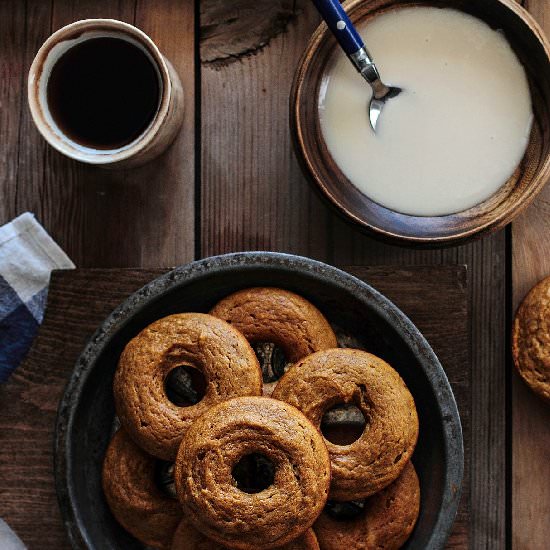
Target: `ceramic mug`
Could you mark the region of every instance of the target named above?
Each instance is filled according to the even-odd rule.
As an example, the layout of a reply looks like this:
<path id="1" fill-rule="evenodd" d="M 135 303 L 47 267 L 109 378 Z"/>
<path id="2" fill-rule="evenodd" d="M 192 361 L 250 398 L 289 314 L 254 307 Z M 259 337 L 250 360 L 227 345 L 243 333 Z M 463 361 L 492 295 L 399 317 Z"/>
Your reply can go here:
<path id="1" fill-rule="evenodd" d="M 75 160 L 108 168 L 115 168 L 133 166 L 145 163 L 163 152 L 174 140 L 183 120 L 183 90 L 179 77 L 170 63 L 160 52 L 152 40 L 143 32 L 134 26 L 117 20 L 105 19 L 88 19 L 75 22 L 58 30 L 49 37 L 36 54 L 30 69 L 28 79 L 28 100 L 32 116 L 37 128 L 50 145 L 65 155 Z M 83 143 L 63 130 L 51 108 L 52 99 L 48 94 L 48 83 L 53 70 L 61 58 L 75 46 L 96 38 L 116 38 L 124 40 L 142 51 L 156 71 L 158 79 L 158 105 L 147 126 L 127 143 L 123 143 L 111 148 L 102 148 L 91 143 Z M 90 45 L 88 49 L 93 49 L 94 45 Z M 133 90 L 135 94 L 142 90 Z"/>

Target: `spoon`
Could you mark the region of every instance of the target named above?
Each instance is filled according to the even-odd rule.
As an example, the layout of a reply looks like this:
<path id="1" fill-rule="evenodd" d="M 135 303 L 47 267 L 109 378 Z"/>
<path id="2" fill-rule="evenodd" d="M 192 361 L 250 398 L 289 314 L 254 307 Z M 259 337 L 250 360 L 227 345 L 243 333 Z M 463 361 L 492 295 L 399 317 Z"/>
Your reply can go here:
<path id="1" fill-rule="evenodd" d="M 397 96 L 403 89 L 386 85 L 381 79 L 374 61 L 365 46 L 362 39 L 345 12 L 339 0 L 313 0 L 316 7 L 342 48 L 357 70 L 370 85 L 373 92 L 368 109 L 369 119 L 371 127 L 375 131 L 382 110 L 387 100 Z"/>

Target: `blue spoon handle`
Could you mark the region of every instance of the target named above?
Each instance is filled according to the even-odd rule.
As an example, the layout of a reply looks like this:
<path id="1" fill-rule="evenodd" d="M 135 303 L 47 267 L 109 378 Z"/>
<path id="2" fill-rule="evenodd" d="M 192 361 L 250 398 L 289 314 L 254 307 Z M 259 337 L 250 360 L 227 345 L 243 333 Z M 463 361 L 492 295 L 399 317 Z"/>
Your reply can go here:
<path id="1" fill-rule="evenodd" d="M 365 47 L 363 41 L 345 12 L 339 0 L 313 0 L 313 2 L 331 31 L 334 35 L 342 48 L 349 57 Z"/>
<path id="2" fill-rule="evenodd" d="M 378 99 L 383 97 L 389 92 L 389 88 L 380 80 L 380 76 L 374 62 L 364 44 L 362 39 L 345 12 L 339 0 L 313 0 L 313 2 L 330 29 L 349 58 L 357 70 L 372 87 L 374 97 Z"/>

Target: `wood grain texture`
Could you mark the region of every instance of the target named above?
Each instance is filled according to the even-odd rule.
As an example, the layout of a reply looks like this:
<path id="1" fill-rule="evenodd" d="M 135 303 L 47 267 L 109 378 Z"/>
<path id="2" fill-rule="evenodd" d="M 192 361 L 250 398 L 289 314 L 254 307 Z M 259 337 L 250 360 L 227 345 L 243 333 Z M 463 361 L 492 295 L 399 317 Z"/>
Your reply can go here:
<path id="1" fill-rule="evenodd" d="M 550 408 L 533 394 L 514 370 L 512 377 L 512 483 L 511 491 L 512 519 L 512 549 L 517 550 L 546 550 L 548 546 L 548 529 L 550 525 Z M 535 202 L 512 226 L 512 252 L 513 308 L 514 312 L 531 287 L 544 277 L 550 275 L 550 187 L 547 185 Z M 524 5 L 535 17 L 547 33 L 550 33 L 550 3 L 546 0 L 527 0 Z"/>
<path id="2" fill-rule="evenodd" d="M 45 320 L 30 353 L 8 382 L 0 387 L 0 514 L 15 530 L 31 550 L 63 550 L 69 547 L 58 510 L 53 481 L 53 431 L 57 405 L 70 372 L 86 341 L 106 315 L 128 295 L 167 270 L 117 269 L 81 269 L 74 271 L 58 271 L 53 274 Z M 470 403 L 468 369 L 463 366 L 468 363 L 469 335 L 468 331 L 466 273 L 462 266 L 430 268 L 414 267 L 404 269 L 355 267 L 350 269 L 389 297 L 408 314 L 424 333 L 445 366 L 461 409 L 462 418 L 467 422 Z M 466 548 L 467 515 L 461 513 L 457 523 L 460 528 L 454 538 L 456 548 Z"/>
<path id="3" fill-rule="evenodd" d="M 251 56 L 268 46 L 271 40 L 286 30 L 288 23 L 297 17 L 294 0 L 257 0 L 253 3 L 248 0 L 235 0 L 230 3 L 223 0 L 202 0 L 200 5 L 201 15 L 201 61 L 219 67 L 238 60 L 244 56 Z"/>
<path id="4" fill-rule="evenodd" d="M 288 100 L 291 82 L 297 62 L 311 33 L 319 21 L 311 2 L 301 0 L 294 3 L 294 15 L 290 17 L 283 32 L 272 38 L 273 30 L 267 29 L 262 37 L 251 37 L 239 57 L 213 63 L 211 39 L 203 27 L 201 43 L 201 58 L 205 51 L 201 74 L 201 127 L 202 139 L 201 160 L 202 168 L 201 200 L 202 256 L 240 250 L 275 250 L 298 253 L 318 258 L 324 257 L 327 245 L 327 222 L 329 214 L 319 200 L 304 183 L 303 177 L 294 158 L 288 127 Z M 227 12 L 231 13 L 231 3 L 221 2 L 201 4 L 201 21 L 218 21 L 218 32 L 222 32 L 224 18 L 218 13 L 219 5 L 225 4 Z M 214 16 L 204 12 L 209 6 L 217 8 Z M 255 18 L 263 18 L 262 12 L 258 11 Z M 259 46 L 269 39 L 268 47 Z"/>
<path id="5" fill-rule="evenodd" d="M 31 199 L 33 193 L 38 193 L 37 182 L 42 179 L 44 167 L 43 158 L 46 147 L 45 143 L 37 134 L 29 121 L 30 117 L 26 100 L 26 73 L 32 61 L 34 54 L 50 33 L 51 6 L 39 0 L 31 0 L 24 2 L 14 0 L 1 3 L 0 29 L 2 40 L 0 51 L 1 82 L 0 87 L 0 125 L 2 144 L 0 151 L 1 166 L 0 173 L 0 223 L 6 222 L 32 205 L 40 217 L 43 211 L 39 206 L 42 198 L 40 194 Z"/>
<path id="6" fill-rule="evenodd" d="M 2 148 L 2 154 L 7 155 L 5 168 L 1 173 L 1 192 L 7 194 L 0 209 L 0 224 L 26 210 L 32 211 L 79 266 L 171 265 L 192 259 L 194 252 L 194 119 L 195 115 L 194 94 L 195 79 L 194 56 L 194 0 L 160 0 L 153 2 L 94 0 L 55 0 L 50 3 L 28 0 L 1 3 L 1 18 L 8 44 L 0 50 L 0 63 L 7 67 L 8 82 L 0 88 L 2 105 L 8 104 L 8 109 L 2 109 L 1 130 L 9 145 Z M 26 104 L 26 76 L 34 55 L 41 44 L 51 32 L 75 20 L 89 17 L 110 17 L 136 24 L 151 36 L 179 73 L 183 84 L 186 104 L 183 129 L 173 146 L 162 156 L 143 167 L 111 171 L 70 161 L 46 145 L 35 128 Z"/>
<path id="7" fill-rule="evenodd" d="M 295 69 L 319 18 L 307 0 L 297 0 L 294 7 L 300 15 L 287 26 L 286 30 L 253 56 L 243 55 L 229 63 L 214 65 L 203 59 L 201 106 L 202 147 L 201 248 L 203 256 L 237 250 L 261 249 L 287 251 L 310 256 L 335 264 L 385 264 L 406 265 L 464 263 L 469 264 L 471 281 L 469 300 L 472 317 L 472 448 L 471 541 L 471 548 L 501 549 L 504 545 L 506 525 L 506 399 L 505 395 L 506 373 L 501 367 L 505 360 L 506 238 L 503 231 L 481 241 L 448 250 L 413 250 L 390 246 L 372 240 L 335 214 L 321 201 L 307 183 L 292 152 L 288 126 L 288 97 Z M 202 41 L 201 52 L 208 46 Z"/>

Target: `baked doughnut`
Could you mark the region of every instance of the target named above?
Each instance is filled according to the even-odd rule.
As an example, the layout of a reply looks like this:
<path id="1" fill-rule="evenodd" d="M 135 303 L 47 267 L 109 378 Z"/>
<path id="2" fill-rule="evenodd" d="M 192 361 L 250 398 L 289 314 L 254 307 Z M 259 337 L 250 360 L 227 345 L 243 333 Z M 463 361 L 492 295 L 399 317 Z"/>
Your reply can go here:
<path id="1" fill-rule="evenodd" d="M 332 349 L 312 354 L 294 365 L 280 380 L 272 396 L 288 403 L 302 411 L 316 427 L 320 426 L 324 413 L 339 404 L 353 404 L 360 410 L 366 421 L 366 427 L 358 439 L 348 445 L 337 445 L 325 439 L 331 458 L 332 480 L 330 492 L 330 499 L 348 501 L 367 497 L 379 491 L 398 477 L 413 453 L 418 435 L 418 418 L 413 398 L 399 374 L 383 360 L 364 351 L 352 349 Z"/>
<path id="2" fill-rule="evenodd" d="M 102 474 L 103 490 L 108 504 L 116 520 L 131 534 L 145 544 L 161 550 L 170 549 L 173 535 L 182 517 L 181 506 L 177 500 L 166 495 L 159 489 L 155 481 L 155 473 L 156 459 L 139 448 L 121 428 L 112 438 L 104 458 Z"/>
<path id="3" fill-rule="evenodd" d="M 416 523 L 420 508 L 420 489 L 417 475 L 411 462 L 409 461 L 399 477 L 384 489 L 360 503 L 361 507 L 355 516 L 347 518 L 333 516 L 328 506 L 313 526 L 316 532 L 321 550 L 340 550 L 344 549 L 363 550 L 397 550 L 403 545 L 410 535 Z M 335 508 L 339 505 L 335 502 Z"/>
<path id="4" fill-rule="evenodd" d="M 546 402 L 550 404 L 550 276 L 539 282 L 527 295 L 517 311 L 513 325 L 512 336 L 512 353 L 515 365 L 520 375 L 530 388 Z"/>
<path id="5" fill-rule="evenodd" d="M 330 460 L 322 436 L 298 410 L 283 402 L 264 397 L 239 397 L 214 406 L 193 424 L 182 440 L 175 464 L 175 483 L 177 493 L 186 515 L 196 528 L 209 538 L 227 547 L 244 550 L 269 549 L 280 547 L 297 538 L 310 528 L 324 507 L 330 484 Z M 274 467 L 271 480 L 255 492 L 241 490 L 235 477 L 235 468 L 247 457 L 260 455 Z"/>
<path id="6" fill-rule="evenodd" d="M 226 297 L 216 304 L 210 313 L 228 322 L 238 329 L 253 345 L 262 342 L 270 342 L 279 347 L 284 353 L 288 363 L 293 363 L 316 351 L 338 347 L 336 337 L 329 323 L 319 310 L 307 300 L 292 292 L 277 288 L 254 287 L 238 291 Z M 264 395 L 271 395 L 277 380 L 283 372 L 268 373 L 264 372 Z"/>
<path id="7" fill-rule="evenodd" d="M 174 535 L 171 550 L 228 550 L 229 547 L 220 544 L 208 538 L 195 529 L 189 520 L 184 517 L 180 523 Z M 310 528 L 306 533 L 294 541 L 288 543 L 283 546 L 277 548 L 276 550 L 319 550 L 319 545 L 313 529 Z"/>
<path id="8" fill-rule="evenodd" d="M 117 414 L 123 427 L 137 444 L 149 453 L 162 459 L 174 461 L 182 436 L 191 424 L 214 404 L 232 397 L 246 395 L 261 395 L 262 389 L 261 371 L 254 352 L 245 338 L 234 328 L 220 319 L 202 313 L 183 313 L 166 317 L 149 325 L 128 343 L 120 358 L 114 381 L 114 395 Z M 180 365 L 187 365 L 203 373 L 206 381 L 204 397 L 194 405 L 181 407 L 171 402 L 166 394 L 165 381 L 171 371 Z"/>

